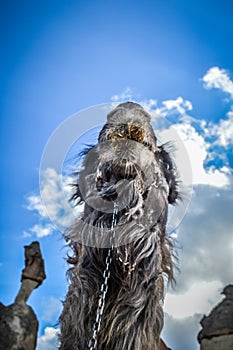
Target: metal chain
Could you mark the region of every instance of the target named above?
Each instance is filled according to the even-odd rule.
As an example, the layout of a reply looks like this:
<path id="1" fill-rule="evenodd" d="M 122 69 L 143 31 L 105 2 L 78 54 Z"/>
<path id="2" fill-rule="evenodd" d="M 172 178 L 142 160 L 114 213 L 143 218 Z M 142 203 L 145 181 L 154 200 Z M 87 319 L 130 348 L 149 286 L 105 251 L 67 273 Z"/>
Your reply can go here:
<path id="1" fill-rule="evenodd" d="M 105 262 L 106 266 L 104 271 L 103 274 L 103 282 L 101 285 L 99 298 L 97 307 L 96 318 L 93 327 L 93 331 L 92 338 L 89 340 L 88 345 L 89 350 L 95 350 L 97 345 L 97 337 L 100 329 L 101 321 L 102 316 L 105 304 L 105 301 L 108 288 L 108 282 L 110 275 L 110 267 L 112 260 L 112 254 L 114 247 L 115 230 L 114 229 L 116 222 L 117 205 L 114 202 L 114 209 L 112 217 L 111 229 L 111 233 L 110 240 L 111 246 L 108 250 L 108 254 L 107 254 Z"/>

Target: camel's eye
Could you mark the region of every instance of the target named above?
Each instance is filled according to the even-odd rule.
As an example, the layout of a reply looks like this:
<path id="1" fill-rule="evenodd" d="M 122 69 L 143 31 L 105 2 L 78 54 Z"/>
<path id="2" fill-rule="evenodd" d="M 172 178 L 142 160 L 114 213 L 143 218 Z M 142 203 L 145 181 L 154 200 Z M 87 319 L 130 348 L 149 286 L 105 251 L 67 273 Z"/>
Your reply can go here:
<path id="1" fill-rule="evenodd" d="M 169 163 L 165 162 L 163 162 L 163 164 L 166 169 L 166 170 L 170 170 L 171 168 Z"/>

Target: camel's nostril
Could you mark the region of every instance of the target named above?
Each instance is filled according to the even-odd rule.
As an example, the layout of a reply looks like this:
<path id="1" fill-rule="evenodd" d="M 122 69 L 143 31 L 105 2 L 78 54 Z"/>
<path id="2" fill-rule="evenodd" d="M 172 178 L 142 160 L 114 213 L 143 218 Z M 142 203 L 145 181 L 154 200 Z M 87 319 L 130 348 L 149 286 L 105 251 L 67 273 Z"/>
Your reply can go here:
<path id="1" fill-rule="evenodd" d="M 124 139 L 130 139 L 138 142 L 143 143 L 143 142 L 145 138 L 145 130 L 141 127 L 137 125 L 133 124 L 129 123 L 131 124 L 124 124 L 116 125 L 111 133 L 109 133 L 108 138 L 109 140 L 114 141 Z"/>
<path id="2" fill-rule="evenodd" d="M 138 126 L 129 124 L 128 126 L 129 138 L 131 139 L 142 143 L 143 142 L 145 137 L 145 133 L 144 129 Z"/>

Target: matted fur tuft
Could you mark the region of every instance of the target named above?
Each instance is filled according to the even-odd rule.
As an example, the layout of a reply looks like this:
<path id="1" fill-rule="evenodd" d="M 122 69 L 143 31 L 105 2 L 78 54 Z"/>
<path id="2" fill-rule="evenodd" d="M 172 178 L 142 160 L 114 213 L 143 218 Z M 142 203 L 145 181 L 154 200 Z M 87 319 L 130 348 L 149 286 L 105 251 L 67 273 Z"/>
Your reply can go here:
<path id="1" fill-rule="evenodd" d="M 86 153 L 82 168 L 78 176 L 73 199 L 85 203 L 83 215 L 67 232 L 66 237 L 74 255 L 68 258 L 68 262 L 73 265 L 68 272 L 70 284 L 60 319 L 61 330 L 60 350 L 87 350 L 92 335 L 100 290 L 106 265 L 105 261 L 108 250 L 108 242 L 101 232 L 110 231 L 113 213 L 105 209 L 102 199 L 107 206 L 116 201 L 119 209 L 116 215 L 116 234 L 105 305 L 100 330 L 98 334 L 96 350 L 159 350 L 160 336 L 163 325 L 164 278 L 173 281 L 173 245 L 166 232 L 168 204 L 174 204 L 179 196 L 175 169 L 166 147 L 157 145 L 157 140 L 150 122 L 150 117 L 139 104 L 128 102 L 119 105 L 108 115 L 106 123 L 100 133 L 97 146 L 92 148 Z"/>

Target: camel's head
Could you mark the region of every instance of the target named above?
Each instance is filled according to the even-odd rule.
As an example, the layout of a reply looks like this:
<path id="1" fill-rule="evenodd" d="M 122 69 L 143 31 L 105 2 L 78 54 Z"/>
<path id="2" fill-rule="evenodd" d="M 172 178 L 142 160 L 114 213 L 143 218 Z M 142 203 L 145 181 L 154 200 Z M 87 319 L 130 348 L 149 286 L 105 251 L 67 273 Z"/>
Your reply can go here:
<path id="1" fill-rule="evenodd" d="M 169 155 L 165 150 L 163 146 L 157 146 L 157 139 L 152 128 L 150 115 L 137 103 L 127 102 L 118 105 L 115 109 L 108 114 L 106 123 L 99 134 L 98 144 L 87 153 L 84 161 L 84 165 L 79 177 L 81 194 L 88 205 L 99 211 L 105 210 L 105 204 L 116 200 L 121 208 L 131 209 L 138 203 L 139 197 L 146 196 L 149 187 L 153 184 L 164 190 L 166 194 L 167 202 L 172 203 L 176 201 L 178 195 L 176 178 L 172 161 Z"/>

